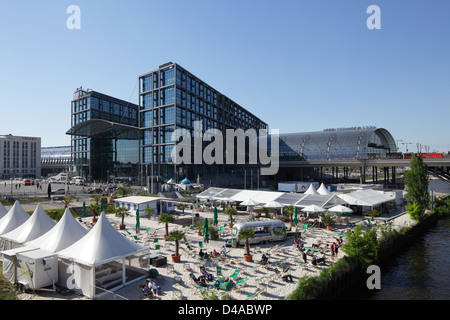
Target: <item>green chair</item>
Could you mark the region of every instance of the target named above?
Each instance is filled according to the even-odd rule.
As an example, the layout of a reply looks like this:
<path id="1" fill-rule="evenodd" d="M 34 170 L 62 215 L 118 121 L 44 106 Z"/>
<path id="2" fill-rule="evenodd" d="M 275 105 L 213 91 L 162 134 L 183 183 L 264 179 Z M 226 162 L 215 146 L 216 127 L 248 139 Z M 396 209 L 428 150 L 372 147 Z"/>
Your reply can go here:
<path id="1" fill-rule="evenodd" d="M 222 267 L 220 266 L 216 266 L 216 270 L 217 276 L 218 277 L 220 276 L 223 277 L 222 271 Z"/>
<path id="2" fill-rule="evenodd" d="M 202 241 L 199 241 L 199 246 L 200 248 L 204 248 L 203 243 Z"/>
<path id="3" fill-rule="evenodd" d="M 230 278 L 235 278 L 239 275 L 240 271 L 240 269 L 236 269 L 232 275 L 231 274 Z"/>

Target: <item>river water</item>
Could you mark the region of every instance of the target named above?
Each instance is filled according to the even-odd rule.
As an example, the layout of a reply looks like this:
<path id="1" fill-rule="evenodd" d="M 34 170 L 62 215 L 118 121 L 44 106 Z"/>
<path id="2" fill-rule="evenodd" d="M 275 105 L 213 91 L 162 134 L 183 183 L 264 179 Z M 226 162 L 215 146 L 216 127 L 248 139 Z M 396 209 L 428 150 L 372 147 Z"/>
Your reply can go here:
<path id="1" fill-rule="evenodd" d="M 358 292 L 348 298 L 352 299 L 377 300 L 450 300 L 450 217 L 439 219 L 437 225 L 430 229 L 412 244 L 409 248 L 402 252 L 388 264 L 382 267 L 381 272 L 381 289 L 366 289 L 362 292 Z M 450 193 L 450 186 L 440 181 L 430 181 L 430 189 L 439 192 Z"/>

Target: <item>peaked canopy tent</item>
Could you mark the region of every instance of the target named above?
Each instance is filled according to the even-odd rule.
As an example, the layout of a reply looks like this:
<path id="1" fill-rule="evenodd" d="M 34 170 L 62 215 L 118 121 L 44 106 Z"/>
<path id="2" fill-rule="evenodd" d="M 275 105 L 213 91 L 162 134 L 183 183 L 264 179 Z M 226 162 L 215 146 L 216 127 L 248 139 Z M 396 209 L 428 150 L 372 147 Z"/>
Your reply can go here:
<path id="1" fill-rule="evenodd" d="M 306 191 L 305 190 L 304 194 L 319 194 L 313 185 L 314 184 L 310 184 L 310 185 Z"/>
<path id="2" fill-rule="evenodd" d="M 0 220 L 0 235 L 2 235 L 7 233 L 15 229 L 21 225 L 27 220 L 31 217 L 25 211 L 17 200 L 5 216 L 1 219 Z"/>
<path id="3" fill-rule="evenodd" d="M 37 238 L 31 241 L 25 242 L 25 246 L 41 249 L 50 252 L 54 253 L 62 250 L 66 248 L 74 243 L 83 237 L 87 234 L 88 230 L 84 228 L 81 224 L 77 222 L 70 212 L 70 211 L 67 207 L 60 221 L 51 229 L 51 230 Z"/>
<path id="4" fill-rule="evenodd" d="M 0 219 L 1 219 L 7 214 L 8 210 L 0 203 Z"/>
<path id="5" fill-rule="evenodd" d="M 317 191 L 318 194 L 327 195 L 332 195 L 332 193 L 327 189 L 323 183 L 321 185 Z"/>
<path id="6" fill-rule="evenodd" d="M 35 239 L 46 233 L 53 228 L 57 223 L 51 219 L 44 210 L 40 204 L 38 204 L 34 212 L 29 219 L 28 219 L 21 225 L 15 229 L 5 234 L 0 237 L 0 250 L 7 250 L 12 249 L 23 246 L 24 243 Z"/>
<path id="7" fill-rule="evenodd" d="M 58 283 L 62 286 L 66 287 L 91 298 L 101 295 L 103 292 L 102 288 L 109 289 L 118 289 L 131 282 L 144 278 L 147 274 L 142 274 L 142 269 L 135 268 L 131 263 L 140 259 L 136 256 L 149 253 L 149 249 L 138 244 L 125 237 L 114 228 L 108 220 L 103 212 L 95 226 L 83 237 L 73 244 L 57 253 L 59 257 L 59 272 Z M 126 266 L 126 258 L 130 263 Z"/>

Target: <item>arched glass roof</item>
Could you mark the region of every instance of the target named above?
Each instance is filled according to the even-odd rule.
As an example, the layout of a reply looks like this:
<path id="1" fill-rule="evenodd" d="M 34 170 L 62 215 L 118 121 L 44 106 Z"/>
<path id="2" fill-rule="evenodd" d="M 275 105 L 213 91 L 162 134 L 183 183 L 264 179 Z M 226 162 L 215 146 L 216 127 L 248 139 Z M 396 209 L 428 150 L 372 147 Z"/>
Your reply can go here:
<path id="1" fill-rule="evenodd" d="M 335 129 L 318 132 L 292 133 L 279 135 L 279 147 L 280 161 L 297 160 L 329 160 L 350 159 L 378 157 L 397 150 L 395 141 L 390 133 L 386 129 L 380 128 L 370 127 L 368 128 L 344 129 Z"/>

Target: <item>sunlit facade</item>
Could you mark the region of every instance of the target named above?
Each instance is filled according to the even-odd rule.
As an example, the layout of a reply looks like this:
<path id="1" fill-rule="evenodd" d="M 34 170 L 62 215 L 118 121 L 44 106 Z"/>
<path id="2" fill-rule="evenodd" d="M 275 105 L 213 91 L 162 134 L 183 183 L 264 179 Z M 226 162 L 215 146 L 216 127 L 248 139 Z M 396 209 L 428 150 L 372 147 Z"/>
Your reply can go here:
<path id="1" fill-rule="evenodd" d="M 127 102 L 95 91 L 80 88 L 75 91 L 71 107 L 71 128 L 67 133 L 72 135 L 71 145 L 73 166 L 73 174 L 84 177 L 90 180 L 100 180 L 104 181 L 121 178 L 125 179 L 137 177 L 139 172 L 139 143 L 140 135 L 138 125 L 138 105 Z"/>
<path id="2" fill-rule="evenodd" d="M 179 65 L 171 62 L 160 66 L 157 70 L 150 72 L 139 77 L 140 92 L 139 97 L 139 110 L 140 127 L 142 131 L 141 152 L 142 163 L 146 166 L 146 171 L 150 175 L 159 176 L 164 181 L 171 179 L 180 180 L 185 177 L 195 179 L 199 176 L 215 174 L 233 170 L 231 166 L 198 164 L 194 165 L 174 165 L 171 156 L 175 143 L 172 139 L 172 134 L 175 129 L 185 129 L 194 137 L 194 122 L 201 123 L 202 132 L 211 129 L 217 129 L 224 133 L 226 129 L 268 129 L 268 125 L 251 113 Z"/>

